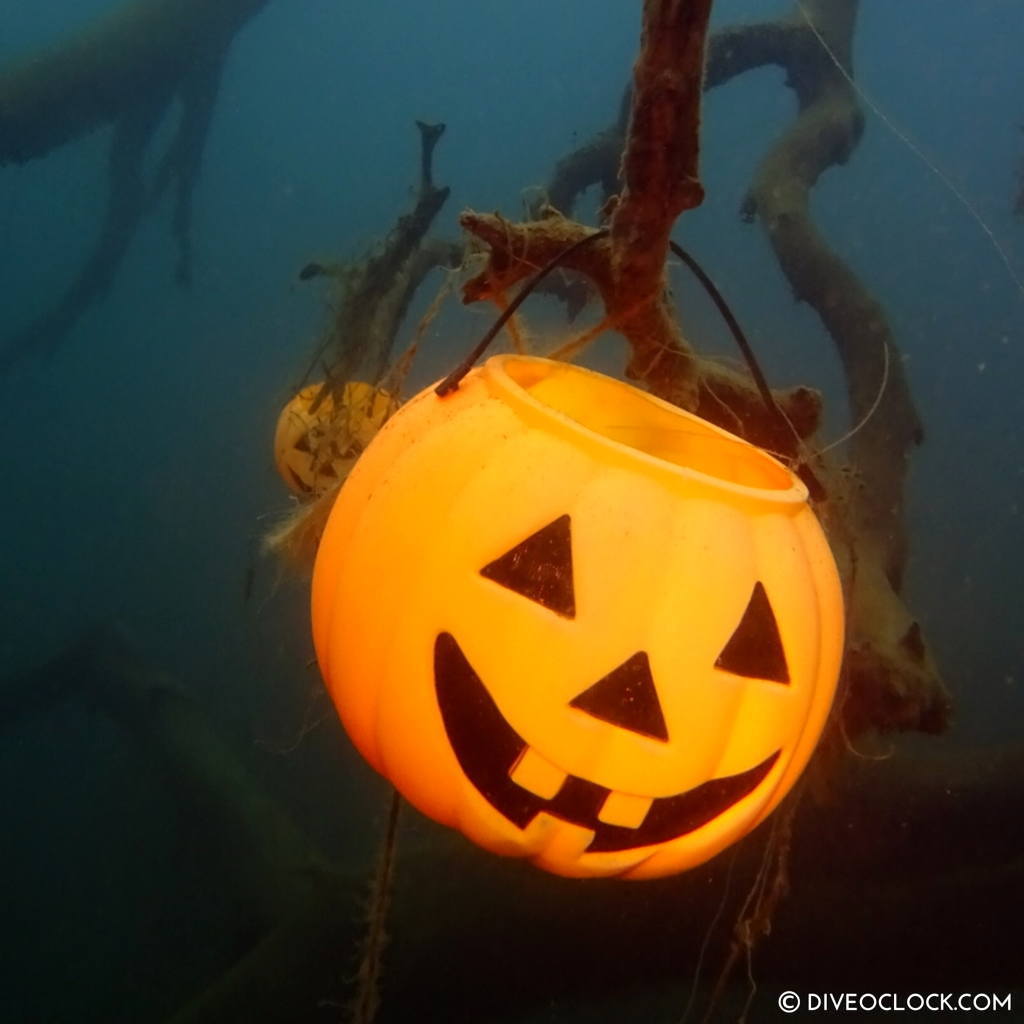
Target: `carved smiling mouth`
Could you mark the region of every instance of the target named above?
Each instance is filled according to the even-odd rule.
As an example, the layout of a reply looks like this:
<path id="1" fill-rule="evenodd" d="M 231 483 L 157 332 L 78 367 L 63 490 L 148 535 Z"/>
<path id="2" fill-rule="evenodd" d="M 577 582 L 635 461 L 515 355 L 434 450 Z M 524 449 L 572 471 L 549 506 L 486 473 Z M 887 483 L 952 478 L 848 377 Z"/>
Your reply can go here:
<path id="1" fill-rule="evenodd" d="M 611 852 L 662 843 L 694 831 L 726 810 L 760 785 L 778 759 L 780 750 L 746 772 L 711 780 L 675 796 L 654 798 L 635 828 L 601 821 L 602 809 L 623 795 L 568 773 L 555 794 L 550 799 L 537 795 L 513 781 L 514 768 L 531 749 L 507 722 L 451 633 L 440 633 L 435 642 L 434 662 L 436 694 L 448 739 L 464 773 L 482 795 L 498 812 L 522 830 L 541 812 L 593 831 L 587 852 Z"/>

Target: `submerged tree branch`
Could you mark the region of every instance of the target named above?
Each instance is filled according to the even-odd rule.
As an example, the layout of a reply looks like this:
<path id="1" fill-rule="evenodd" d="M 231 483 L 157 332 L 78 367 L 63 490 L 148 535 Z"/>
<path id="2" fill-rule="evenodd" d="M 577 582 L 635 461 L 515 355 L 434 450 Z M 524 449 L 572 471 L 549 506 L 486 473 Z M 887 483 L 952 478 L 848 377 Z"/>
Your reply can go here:
<path id="1" fill-rule="evenodd" d="M 344 385 L 361 371 L 363 378 L 378 384 L 391 362 L 393 344 L 412 298 L 427 274 L 436 267 L 458 265 L 460 249 L 426 236 L 451 191 L 433 184 L 433 152 L 446 126 L 416 121 L 421 143 L 420 182 L 412 211 L 399 217 L 388 236 L 362 259 L 346 265 L 326 267 L 310 263 L 299 275 L 304 279 L 323 274 L 339 282 L 334 314 L 313 362 L 321 365 L 325 376 L 324 387 L 314 403 L 314 410 L 329 393 L 340 406 Z"/>
<path id="2" fill-rule="evenodd" d="M 742 208 L 745 220 L 759 219 L 796 297 L 814 308 L 834 342 L 844 369 L 852 418 L 863 425 L 850 442 L 853 461 L 864 483 L 848 489 L 841 530 L 832 535 L 848 553 L 846 577 L 852 581 L 850 616 L 852 628 L 846 663 L 848 695 L 844 711 L 850 733 L 873 727 L 941 731 L 948 715 L 949 700 L 918 625 L 899 596 L 907 551 L 904 518 L 904 490 L 910 453 L 923 439 L 922 429 L 884 309 L 818 230 L 810 212 L 810 190 L 828 167 L 845 164 L 862 136 L 863 120 L 852 83 L 852 44 L 859 0 L 806 0 L 787 31 L 770 33 L 772 59 L 783 64 L 799 104 L 799 115 L 763 158 Z M 732 53 L 742 48 L 739 36 L 731 42 Z"/>
<path id="3" fill-rule="evenodd" d="M 192 199 L 227 51 L 240 28 L 266 5 L 267 0 L 132 0 L 71 36 L 0 71 L 0 165 L 34 160 L 109 123 L 113 125 L 108 174 L 107 208 L 101 234 L 81 271 L 56 304 L 0 349 L 0 373 L 28 355 L 50 352 L 62 342 L 84 313 L 108 292 L 140 221 L 174 181 L 175 189 L 172 230 L 178 249 L 176 280 L 185 285 L 192 277 L 191 230 Z M 164 115 L 177 99 L 181 108 L 176 132 L 149 185 L 143 179 L 146 150 Z"/>

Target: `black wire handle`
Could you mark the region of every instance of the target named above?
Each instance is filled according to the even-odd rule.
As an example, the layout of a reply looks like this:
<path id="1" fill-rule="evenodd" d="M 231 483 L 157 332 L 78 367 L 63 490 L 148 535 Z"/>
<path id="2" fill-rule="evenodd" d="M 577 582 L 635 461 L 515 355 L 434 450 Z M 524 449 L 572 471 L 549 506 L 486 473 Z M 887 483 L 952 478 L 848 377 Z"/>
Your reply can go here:
<path id="1" fill-rule="evenodd" d="M 673 253 L 684 262 L 701 284 L 719 311 L 730 330 L 741 352 L 764 403 L 775 416 L 785 417 L 772 395 L 766 379 L 758 363 L 748 340 L 733 313 L 713 281 L 696 260 L 676 243 L 670 240 L 669 245 Z"/>
<path id="2" fill-rule="evenodd" d="M 775 399 L 745 334 L 724 298 L 713 281 L 696 260 L 676 243 L 670 240 L 669 248 L 691 271 L 708 294 L 726 323 L 747 365 L 761 398 L 770 414 L 783 429 L 793 434 L 799 452 L 802 447 L 801 439 Z M 470 353 L 434 390 L 438 397 L 444 397 L 456 389 L 504 326 L 539 283 L 573 253 L 594 241 L 608 236 L 610 230 L 604 227 L 578 240 L 557 254 L 528 280 Z M 822 501 L 826 495 L 825 490 L 802 456 L 798 461 L 796 473 L 807 486 L 812 498 Z"/>
<path id="3" fill-rule="evenodd" d="M 744 358 L 761 398 L 770 414 L 782 429 L 794 436 L 797 451 L 800 455 L 794 471 L 806 486 L 811 497 L 818 502 L 827 498 L 827 492 L 808 464 L 803 454 L 803 443 L 795 429 L 775 399 L 746 336 L 728 305 L 711 278 L 693 257 L 671 239 L 669 245 L 673 253 L 688 267 L 704 288 L 724 319 Z"/>
<path id="4" fill-rule="evenodd" d="M 456 389 L 461 381 L 486 350 L 500 331 L 542 279 L 559 266 L 566 258 L 579 249 L 597 239 L 607 237 L 609 229 L 601 229 L 573 243 L 557 254 L 529 279 L 469 354 L 434 390 L 441 398 Z M 673 253 L 689 268 L 713 301 L 729 328 L 745 360 L 764 403 L 775 417 L 784 417 L 772 394 L 747 338 L 724 298 L 713 281 L 696 260 L 676 243 L 670 240 L 669 245 Z"/>
<path id="5" fill-rule="evenodd" d="M 538 284 L 543 279 L 573 253 L 596 240 L 607 237 L 609 231 L 606 227 L 578 240 L 557 254 L 530 278 L 467 357 L 435 388 L 435 393 L 442 398 L 457 389 L 461 381 L 489 346 L 498 333 Z"/>

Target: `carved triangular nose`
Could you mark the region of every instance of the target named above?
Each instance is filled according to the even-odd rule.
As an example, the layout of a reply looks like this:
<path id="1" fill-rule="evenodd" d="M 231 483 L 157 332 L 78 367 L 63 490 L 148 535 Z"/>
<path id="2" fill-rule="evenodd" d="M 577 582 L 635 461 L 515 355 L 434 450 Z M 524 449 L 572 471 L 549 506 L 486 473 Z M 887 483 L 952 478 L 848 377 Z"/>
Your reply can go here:
<path id="1" fill-rule="evenodd" d="M 575 697 L 569 704 L 597 718 L 628 730 L 665 742 L 669 740 L 667 728 L 657 695 L 646 652 L 638 652 L 607 675 Z"/>

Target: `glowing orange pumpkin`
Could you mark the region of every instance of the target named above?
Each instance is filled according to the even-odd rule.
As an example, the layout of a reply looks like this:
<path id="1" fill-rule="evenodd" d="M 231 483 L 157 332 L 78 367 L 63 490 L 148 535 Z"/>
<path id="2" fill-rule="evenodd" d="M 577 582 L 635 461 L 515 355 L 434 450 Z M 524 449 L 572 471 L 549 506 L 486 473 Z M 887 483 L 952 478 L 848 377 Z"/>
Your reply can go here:
<path id="1" fill-rule="evenodd" d="M 840 664 L 843 624 L 841 592 L 832 555 L 799 480 L 779 462 L 734 436 L 621 382 L 569 365 L 516 355 L 492 358 L 445 398 L 424 390 L 393 417 L 366 450 L 339 494 L 319 550 L 313 579 L 312 618 L 318 662 L 345 726 L 362 754 L 418 808 L 497 853 L 522 856 L 557 874 L 651 877 L 686 869 L 714 855 L 762 821 L 793 785 L 817 742 L 831 703 Z"/>
<path id="2" fill-rule="evenodd" d="M 395 399 L 387 392 L 360 381 L 350 381 L 344 385 L 340 413 L 329 393 L 312 413 L 310 408 L 323 387 L 322 382 L 310 385 L 299 391 L 283 408 L 276 425 L 274 444 L 275 462 L 279 473 L 291 491 L 300 495 L 318 495 L 328 490 L 344 477 L 381 425 L 398 405 Z"/>

